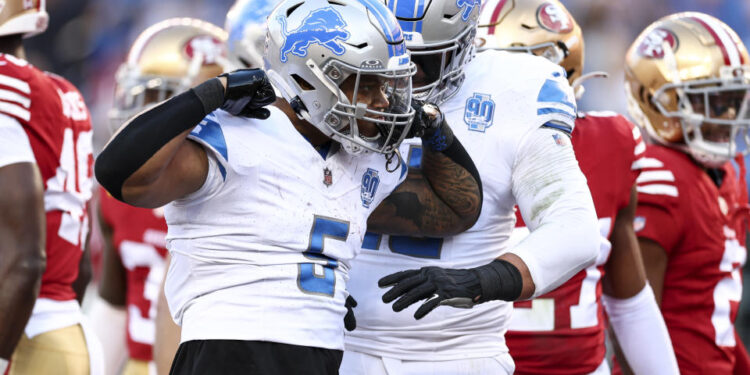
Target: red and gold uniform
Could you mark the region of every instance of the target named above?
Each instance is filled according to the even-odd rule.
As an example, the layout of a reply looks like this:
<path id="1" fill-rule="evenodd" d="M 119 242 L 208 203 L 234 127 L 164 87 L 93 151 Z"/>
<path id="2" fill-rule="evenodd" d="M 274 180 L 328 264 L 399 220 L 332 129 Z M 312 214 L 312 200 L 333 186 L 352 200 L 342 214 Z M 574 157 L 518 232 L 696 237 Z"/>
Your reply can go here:
<path id="1" fill-rule="evenodd" d="M 64 340 L 71 345 L 59 351 L 63 356 L 67 350 L 71 355 L 81 357 L 81 366 L 88 368 L 87 352 L 81 328 L 77 325 L 81 320 L 80 310 L 72 284 L 78 276 L 79 264 L 88 234 L 89 224 L 87 210 L 92 188 L 92 130 L 88 110 L 78 90 L 62 77 L 41 71 L 25 61 L 10 55 L 0 55 L 0 128 L 5 134 L 21 141 L 0 153 L 0 166 L 17 161 L 29 161 L 37 163 L 44 185 L 44 200 L 46 215 L 46 269 L 42 277 L 41 290 L 23 336 L 16 349 L 11 362 L 10 373 L 34 373 L 38 360 L 33 355 L 42 341 L 61 335 L 71 338 Z"/>
<path id="2" fill-rule="evenodd" d="M 127 321 L 127 344 L 130 358 L 147 362 L 152 360 L 152 352 L 155 334 L 154 325 L 159 288 L 164 274 L 165 260 L 167 253 L 165 237 L 168 229 L 161 209 L 149 209 L 134 207 L 118 201 L 109 195 L 104 189 L 100 189 L 100 203 L 102 219 L 112 230 L 112 242 L 126 271 L 127 285 L 126 289 Z"/>
<path id="3" fill-rule="evenodd" d="M 735 365 L 735 352 L 736 338 L 734 324 L 742 291 L 741 268 L 746 259 L 745 236 L 748 219 L 748 195 L 744 177 L 745 169 L 741 156 L 713 170 L 706 170 L 695 162 L 684 152 L 658 145 L 649 145 L 644 158 L 638 166 L 642 172 L 638 184 L 638 206 L 635 227 L 638 237 L 653 240 L 665 250 L 668 258 L 662 294 L 661 309 L 671 337 L 681 374 L 731 374 Z"/>
<path id="4" fill-rule="evenodd" d="M 608 238 L 612 231 L 617 213 L 629 204 L 631 189 L 638 176 L 638 171 L 632 169 L 633 163 L 644 154 L 645 148 L 639 129 L 622 116 L 609 112 L 599 113 L 594 112 L 578 116 L 572 136 L 572 143 L 581 169 L 587 179 L 599 220 L 602 240 L 599 256 L 595 264 L 581 271 L 555 290 L 531 301 L 515 302 L 510 328 L 506 335 L 508 346 L 516 365 L 516 374 L 584 374 L 594 372 L 602 363 L 605 357 L 605 327 L 601 297 L 602 291 L 601 280 L 611 248 Z M 523 235 L 524 229 L 517 228 L 513 236 Z M 520 216 L 517 226 L 524 226 Z"/>

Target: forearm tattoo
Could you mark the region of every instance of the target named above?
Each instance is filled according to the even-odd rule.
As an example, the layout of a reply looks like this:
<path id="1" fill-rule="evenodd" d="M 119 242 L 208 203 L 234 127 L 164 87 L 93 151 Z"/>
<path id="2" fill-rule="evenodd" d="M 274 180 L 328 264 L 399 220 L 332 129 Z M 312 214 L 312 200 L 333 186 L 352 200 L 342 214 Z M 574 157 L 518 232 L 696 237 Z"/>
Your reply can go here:
<path id="1" fill-rule="evenodd" d="M 457 234 L 467 229 L 476 219 L 475 215 L 481 204 L 481 196 L 477 182 L 466 170 L 441 154 L 425 150 L 422 159 L 423 169 L 410 168 L 407 178 L 372 214 L 368 222 L 368 230 L 387 234 L 402 235 L 440 237 Z"/>

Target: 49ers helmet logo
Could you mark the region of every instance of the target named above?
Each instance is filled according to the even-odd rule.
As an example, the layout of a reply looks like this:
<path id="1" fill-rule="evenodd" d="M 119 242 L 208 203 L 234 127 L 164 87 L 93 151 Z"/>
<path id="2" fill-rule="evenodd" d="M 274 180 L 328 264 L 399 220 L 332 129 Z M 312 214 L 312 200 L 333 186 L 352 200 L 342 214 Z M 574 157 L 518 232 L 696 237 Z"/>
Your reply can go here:
<path id="1" fill-rule="evenodd" d="M 546 30 L 557 33 L 567 33 L 573 31 L 574 24 L 570 15 L 562 8 L 556 4 L 548 3 L 544 3 L 537 9 L 537 19 L 539 24 Z"/>
<path id="2" fill-rule="evenodd" d="M 673 51 L 677 49 L 678 41 L 676 35 L 667 29 L 661 28 L 656 28 L 646 36 L 638 47 L 637 51 L 641 56 L 651 58 L 660 59 L 664 57 L 664 42 L 667 42 Z"/>
<path id="3" fill-rule="evenodd" d="M 194 57 L 195 53 L 200 53 L 203 57 L 203 64 L 206 65 L 216 64 L 220 57 L 224 57 L 225 51 L 221 41 L 209 35 L 200 35 L 192 38 L 185 44 L 184 50 L 187 56 L 191 59 Z"/>

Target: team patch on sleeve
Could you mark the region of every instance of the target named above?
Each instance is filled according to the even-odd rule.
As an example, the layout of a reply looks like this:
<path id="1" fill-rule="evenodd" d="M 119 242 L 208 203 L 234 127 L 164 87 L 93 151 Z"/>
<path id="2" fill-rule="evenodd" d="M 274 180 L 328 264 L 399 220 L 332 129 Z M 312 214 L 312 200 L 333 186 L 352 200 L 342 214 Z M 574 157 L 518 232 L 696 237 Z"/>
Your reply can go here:
<path id="1" fill-rule="evenodd" d="M 561 75 L 554 75 L 545 81 L 537 97 L 537 115 L 547 120 L 544 125 L 552 123 L 556 129 L 568 132 L 572 132 L 574 122 L 576 117 L 577 109 L 575 98 L 569 85 Z M 559 127 L 560 123 L 567 126 Z"/>
<path id="2" fill-rule="evenodd" d="M 209 147 L 222 156 L 224 162 L 228 161 L 228 155 L 225 137 L 220 125 L 216 122 L 216 118 L 213 114 L 209 114 L 193 130 L 190 134 L 193 138 L 197 138 L 203 144 Z M 226 179 L 226 170 L 222 162 L 218 162 L 218 166 L 224 180 Z"/>

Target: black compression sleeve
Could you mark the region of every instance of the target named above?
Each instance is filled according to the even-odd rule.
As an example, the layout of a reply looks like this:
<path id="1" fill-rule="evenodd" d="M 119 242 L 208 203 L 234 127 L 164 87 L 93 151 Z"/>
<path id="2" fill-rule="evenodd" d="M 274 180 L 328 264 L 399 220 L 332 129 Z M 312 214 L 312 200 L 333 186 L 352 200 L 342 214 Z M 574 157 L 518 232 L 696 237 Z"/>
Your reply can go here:
<path id="1" fill-rule="evenodd" d="M 450 144 L 442 153 L 454 162 L 464 168 L 477 182 L 479 188 L 480 198 L 480 202 L 482 202 L 482 193 L 483 195 L 482 182 L 479 173 L 472 159 L 457 137 L 453 137 Z"/>
<path id="2" fill-rule="evenodd" d="M 484 302 L 493 300 L 516 301 L 522 292 L 523 280 L 519 270 L 512 264 L 503 260 L 494 260 L 492 263 L 472 269 L 477 273 L 479 279 L 482 291 L 480 302 Z"/>
<path id="3" fill-rule="evenodd" d="M 194 88 L 178 95 L 133 118 L 109 143 L 96 159 L 95 168 L 95 175 L 100 184 L 116 199 L 122 200 L 122 186 L 125 181 L 167 143 L 181 133 L 198 125 L 206 115 L 220 106 L 223 100 L 223 89 L 220 82 L 216 79 L 212 79 Z M 217 90 L 217 82 L 222 90 Z"/>

